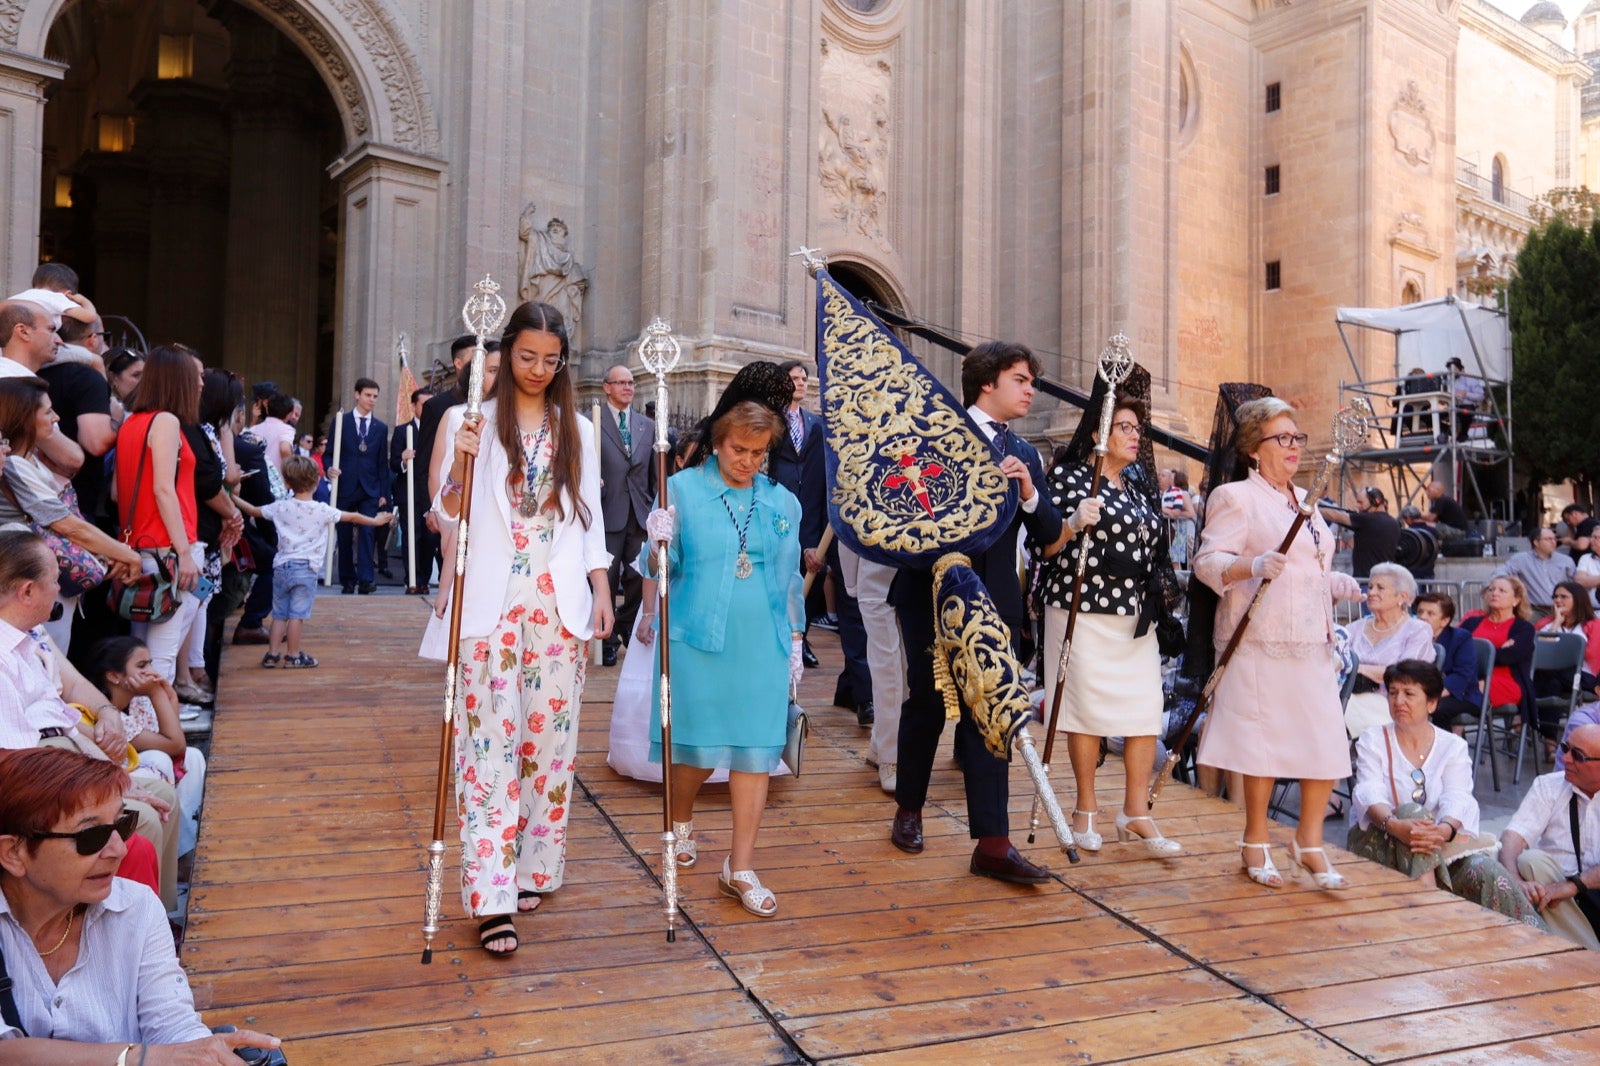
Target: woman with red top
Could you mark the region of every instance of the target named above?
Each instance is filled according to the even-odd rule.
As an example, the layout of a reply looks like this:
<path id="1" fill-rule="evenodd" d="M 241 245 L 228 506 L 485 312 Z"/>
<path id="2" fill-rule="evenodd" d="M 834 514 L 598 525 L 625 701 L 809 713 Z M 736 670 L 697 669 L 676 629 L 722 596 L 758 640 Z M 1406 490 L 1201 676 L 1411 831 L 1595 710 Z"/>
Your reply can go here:
<path id="1" fill-rule="evenodd" d="M 158 558 L 164 558 L 182 596 L 177 610 L 165 622 L 133 625 L 133 634 L 143 640 L 151 653 L 153 669 L 171 683 L 175 679 L 177 654 L 204 597 L 196 594 L 204 548 L 198 540 L 198 511 L 195 493 L 196 455 L 182 433 L 182 425 L 197 422 L 203 370 L 199 357 L 189 348 L 179 345 L 156 346 L 148 355 L 132 411 L 117 432 L 116 479 L 121 531 L 126 542 L 141 553 L 144 573 L 156 573 Z"/>
<path id="2" fill-rule="evenodd" d="M 1483 591 L 1484 614 L 1465 619 L 1460 627 L 1478 638 L 1487 640 L 1497 648 L 1489 688 L 1489 700 L 1492 708 L 1516 706 L 1525 722 L 1535 722 L 1534 691 L 1530 671 L 1534 649 L 1534 627 L 1528 619 L 1531 614 L 1525 587 L 1518 578 L 1503 574 L 1492 579 Z"/>

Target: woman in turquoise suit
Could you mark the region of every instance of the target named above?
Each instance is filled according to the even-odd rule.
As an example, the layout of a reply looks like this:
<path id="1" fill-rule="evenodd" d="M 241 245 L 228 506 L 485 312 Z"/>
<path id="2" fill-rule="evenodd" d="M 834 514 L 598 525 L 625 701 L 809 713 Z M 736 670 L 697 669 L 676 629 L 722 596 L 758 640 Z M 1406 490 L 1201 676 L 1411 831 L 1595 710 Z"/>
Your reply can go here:
<path id="1" fill-rule="evenodd" d="M 755 841 L 766 803 L 769 774 L 777 766 L 785 743 L 789 685 L 798 679 L 804 622 L 798 531 L 800 508 L 795 496 L 761 472 L 770 446 L 784 425 L 765 405 L 745 400 L 717 418 L 712 427 L 713 454 L 703 465 L 682 471 L 668 481 L 670 509 L 653 511 L 646 524 L 650 540 L 639 565 L 646 577 L 656 577 L 652 547 L 663 542 L 669 546 L 670 643 L 673 720 L 672 782 L 675 861 L 683 869 L 697 863 L 692 811 L 698 791 L 716 768 L 728 768 L 733 820 L 730 855 L 725 859 L 718 887 L 757 916 L 770 917 L 778 911 L 775 895 L 762 885 L 753 868 Z M 659 760 L 661 752 L 659 702 L 652 713 L 650 758 Z"/>

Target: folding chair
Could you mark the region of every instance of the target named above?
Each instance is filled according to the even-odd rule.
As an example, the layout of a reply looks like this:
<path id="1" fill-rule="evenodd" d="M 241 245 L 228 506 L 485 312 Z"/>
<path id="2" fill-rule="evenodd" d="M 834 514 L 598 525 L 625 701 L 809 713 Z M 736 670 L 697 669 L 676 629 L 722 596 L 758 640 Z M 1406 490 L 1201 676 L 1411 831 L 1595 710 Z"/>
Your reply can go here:
<path id="1" fill-rule="evenodd" d="M 1557 738 L 1576 705 L 1581 686 L 1581 675 L 1584 664 L 1586 640 L 1582 634 L 1570 632 L 1541 632 L 1536 635 L 1532 669 L 1535 679 L 1543 671 L 1566 680 L 1566 694 L 1535 698 L 1539 722 L 1547 721 L 1546 710 L 1556 713 Z M 1514 784 L 1519 778 L 1527 727 L 1526 722 L 1519 742 Z M 1533 745 L 1535 773 L 1539 772 L 1540 742 L 1537 738 Z"/>
<path id="2" fill-rule="evenodd" d="M 1478 720 L 1467 727 L 1475 731 L 1473 757 L 1474 770 L 1481 765 L 1485 736 L 1490 740 L 1489 751 L 1493 788 L 1497 793 L 1501 788 L 1498 776 L 1498 766 L 1494 757 L 1493 733 L 1498 719 L 1505 718 L 1505 725 L 1500 728 L 1509 754 L 1509 722 L 1521 709 L 1514 703 L 1491 708 L 1489 692 L 1496 651 L 1495 646 L 1485 639 L 1474 637 L 1473 643 L 1476 654 L 1477 676 L 1482 692 Z"/>

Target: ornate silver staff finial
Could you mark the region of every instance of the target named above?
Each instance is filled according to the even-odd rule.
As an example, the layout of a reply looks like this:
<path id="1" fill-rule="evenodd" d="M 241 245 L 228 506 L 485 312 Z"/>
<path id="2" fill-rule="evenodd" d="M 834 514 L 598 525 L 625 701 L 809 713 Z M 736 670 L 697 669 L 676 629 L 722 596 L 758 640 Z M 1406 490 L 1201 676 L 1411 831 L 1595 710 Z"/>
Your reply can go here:
<path id="1" fill-rule="evenodd" d="M 806 271 L 814 277 L 818 271 L 826 265 L 827 259 L 820 249 L 806 247 L 802 245 L 797 251 L 790 253 L 789 258 L 801 257 Z"/>
<path id="2" fill-rule="evenodd" d="M 1332 428 L 1332 453 L 1341 458 L 1366 443 L 1373 412 L 1369 403 L 1364 397 L 1355 397 L 1349 406 L 1340 409 L 1335 415 Z"/>
<path id="3" fill-rule="evenodd" d="M 474 293 L 467 298 L 462 310 L 462 317 L 468 331 L 481 340 L 498 331 L 506 315 L 506 303 L 499 294 L 500 286 L 492 280 L 492 275 L 487 275 L 474 286 Z"/>
<path id="4" fill-rule="evenodd" d="M 1107 344 L 1101 351 L 1098 362 L 1098 374 L 1113 390 L 1127 378 L 1134 365 L 1128 338 L 1123 332 L 1119 331 L 1111 336 Z"/>
<path id="5" fill-rule="evenodd" d="M 397 336 L 397 354 L 402 366 L 407 365 L 409 355 L 407 334 L 401 331 Z"/>
<path id="6" fill-rule="evenodd" d="M 680 358 L 681 350 L 679 343 L 672 334 L 670 324 L 657 316 L 646 327 L 639 339 L 639 354 L 644 368 L 659 380 L 675 368 Z"/>

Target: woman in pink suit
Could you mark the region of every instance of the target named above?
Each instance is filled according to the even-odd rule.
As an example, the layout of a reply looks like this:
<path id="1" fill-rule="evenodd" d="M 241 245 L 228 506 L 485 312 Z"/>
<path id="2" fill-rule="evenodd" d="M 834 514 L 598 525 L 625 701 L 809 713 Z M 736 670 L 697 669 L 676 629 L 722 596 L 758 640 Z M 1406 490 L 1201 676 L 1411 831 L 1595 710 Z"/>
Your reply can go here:
<path id="1" fill-rule="evenodd" d="M 1256 883 L 1276 888 L 1284 883 L 1271 859 L 1268 841 L 1269 801 L 1276 778 L 1300 779 L 1302 815 L 1290 855 L 1324 890 L 1348 887 L 1322 850 L 1322 818 L 1334 783 L 1352 772 L 1333 661 L 1333 598 L 1361 598 L 1359 584 L 1348 575 L 1330 571 L 1335 539 L 1315 509 L 1286 553 L 1277 552 L 1305 493 L 1291 484 L 1308 437 L 1299 432 L 1288 403 L 1270 396 L 1242 404 L 1237 413 L 1236 452 L 1251 465 L 1246 478 L 1216 487 L 1208 499 L 1206 522 L 1194 563 L 1195 574 L 1220 595 L 1214 638 L 1219 649 L 1230 639 L 1262 579 L 1273 579 L 1216 691 L 1212 714 L 1199 748 L 1199 763 L 1244 774 L 1246 825 L 1240 844 L 1245 871 Z"/>

